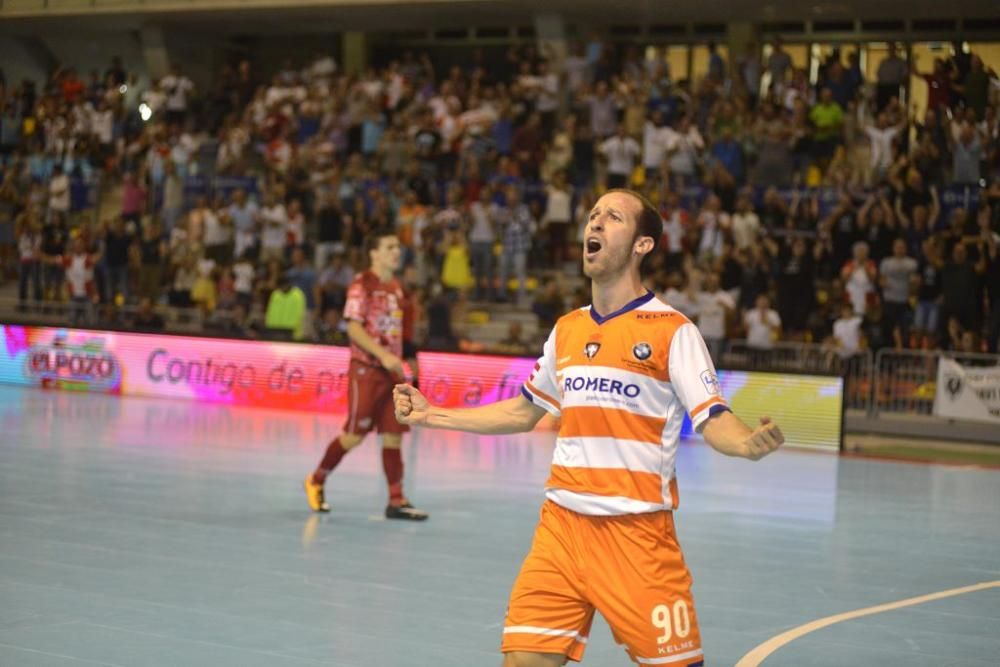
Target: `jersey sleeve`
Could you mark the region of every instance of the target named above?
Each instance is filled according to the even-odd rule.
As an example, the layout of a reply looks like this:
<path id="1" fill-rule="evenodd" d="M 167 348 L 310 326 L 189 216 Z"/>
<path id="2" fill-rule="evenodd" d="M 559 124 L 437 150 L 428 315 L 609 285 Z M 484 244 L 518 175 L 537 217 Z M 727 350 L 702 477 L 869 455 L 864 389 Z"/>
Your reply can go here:
<path id="1" fill-rule="evenodd" d="M 522 387 L 522 395 L 536 405 L 544 409 L 557 418 L 561 412 L 561 403 L 556 374 L 556 328 L 554 327 L 543 348 L 543 353 L 536 363 L 531 374 Z"/>
<path id="2" fill-rule="evenodd" d="M 361 276 L 357 276 L 351 283 L 348 289 L 344 310 L 344 319 L 357 321 L 363 323 L 366 321 L 366 314 L 368 302 L 368 292 Z"/>
<path id="3" fill-rule="evenodd" d="M 693 323 L 684 323 L 673 335 L 669 350 L 669 374 L 671 383 L 681 403 L 690 416 L 694 429 L 698 429 L 711 416 L 721 411 L 730 410 L 722 395 L 721 388 L 714 365 L 702 337 Z"/>

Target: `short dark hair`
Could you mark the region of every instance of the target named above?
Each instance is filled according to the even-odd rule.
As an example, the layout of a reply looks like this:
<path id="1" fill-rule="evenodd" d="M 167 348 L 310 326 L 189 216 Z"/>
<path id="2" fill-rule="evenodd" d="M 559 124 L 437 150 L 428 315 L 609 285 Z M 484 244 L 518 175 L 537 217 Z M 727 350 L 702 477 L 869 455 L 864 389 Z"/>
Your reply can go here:
<path id="1" fill-rule="evenodd" d="M 376 227 L 368 233 L 364 240 L 364 251 L 367 258 L 371 252 L 378 248 L 382 239 L 397 236 L 397 231 L 388 227 Z"/>
<path id="2" fill-rule="evenodd" d="M 653 250 L 643 256 L 639 267 L 641 276 L 645 278 L 652 267 L 654 255 L 659 245 L 660 239 L 663 233 L 663 225 L 661 216 L 657 208 L 650 200 L 640 193 L 629 189 L 617 188 L 608 190 L 605 194 L 616 193 L 622 193 L 630 195 L 640 202 L 642 208 L 636 220 L 636 232 L 634 240 L 644 236 L 652 238 L 654 245 Z"/>

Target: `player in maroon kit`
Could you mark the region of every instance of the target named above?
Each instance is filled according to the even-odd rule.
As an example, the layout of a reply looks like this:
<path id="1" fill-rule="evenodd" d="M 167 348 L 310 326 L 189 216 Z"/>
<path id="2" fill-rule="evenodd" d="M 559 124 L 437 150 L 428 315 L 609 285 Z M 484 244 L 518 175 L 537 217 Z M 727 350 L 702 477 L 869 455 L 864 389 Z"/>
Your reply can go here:
<path id="1" fill-rule="evenodd" d="M 349 288 L 344 313 L 351 342 L 351 360 L 348 378 L 349 414 L 342 434 L 330 443 L 320 464 L 304 481 L 308 504 L 316 512 L 330 512 L 324 493 L 325 479 L 347 452 L 361 443 L 366 435 L 373 429 L 382 436 L 383 465 L 389 488 L 389 503 L 385 511 L 386 518 L 420 521 L 427 519 L 428 514 L 411 506 L 402 491 L 403 466 L 400 449 L 403 434 L 410 429 L 395 419 L 392 391 L 404 375 L 403 356 L 405 293 L 394 275 L 400 263 L 400 243 L 394 231 L 376 229 L 366 239 L 365 244 L 371 267 L 355 277 Z"/>

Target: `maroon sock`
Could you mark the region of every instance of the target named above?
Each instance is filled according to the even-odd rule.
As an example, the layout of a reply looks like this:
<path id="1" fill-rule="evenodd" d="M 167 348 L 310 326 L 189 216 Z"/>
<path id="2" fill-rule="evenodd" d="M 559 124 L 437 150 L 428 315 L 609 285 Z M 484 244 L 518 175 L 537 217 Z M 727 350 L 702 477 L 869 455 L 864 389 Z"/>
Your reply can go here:
<path id="1" fill-rule="evenodd" d="M 401 504 L 404 500 L 402 488 L 403 466 L 400 448 L 382 448 L 382 453 L 383 465 L 389 489 L 390 500 L 390 504 L 397 505 Z"/>
<path id="2" fill-rule="evenodd" d="M 339 437 L 331 441 L 319 465 L 313 474 L 313 482 L 317 484 L 323 484 L 327 476 L 340 462 L 346 452 Z"/>

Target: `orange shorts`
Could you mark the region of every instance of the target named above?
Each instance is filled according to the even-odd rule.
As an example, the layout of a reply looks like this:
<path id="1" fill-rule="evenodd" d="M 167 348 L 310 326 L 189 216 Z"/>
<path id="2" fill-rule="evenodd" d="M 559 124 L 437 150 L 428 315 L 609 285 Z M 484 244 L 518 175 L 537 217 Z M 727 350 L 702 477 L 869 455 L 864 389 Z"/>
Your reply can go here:
<path id="1" fill-rule="evenodd" d="M 641 665 L 668 665 L 672 667 L 694 667 L 704 665 L 701 641 L 690 588 L 692 582 L 676 538 L 672 512 L 604 517 L 581 515 L 546 500 L 532 545 L 512 590 L 500 650 L 563 654 L 575 661 L 581 661 L 596 610 L 607 620 L 616 641 L 624 646 L 633 661 Z"/>

